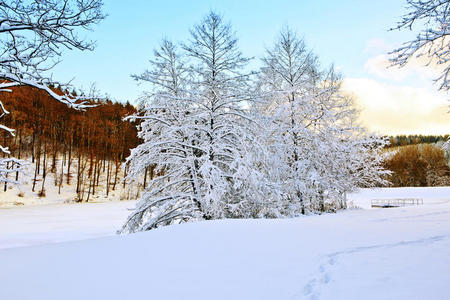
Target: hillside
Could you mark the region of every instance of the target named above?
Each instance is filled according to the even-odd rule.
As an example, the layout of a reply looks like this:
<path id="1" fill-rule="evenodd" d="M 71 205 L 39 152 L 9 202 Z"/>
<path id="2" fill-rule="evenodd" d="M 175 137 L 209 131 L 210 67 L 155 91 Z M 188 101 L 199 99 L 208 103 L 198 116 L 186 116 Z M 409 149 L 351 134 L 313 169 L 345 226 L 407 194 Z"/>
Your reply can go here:
<path id="1" fill-rule="evenodd" d="M 2 124 L 15 130 L 15 136 L 3 132 L 1 145 L 9 147 L 11 157 L 22 159 L 25 166 L 25 172 L 16 172 L 10 175 L 8 180 L 23 183 L 22 187 L 11 192 L 11 183 L 3 183 L 0 192 L 0 205 L 5 204 L 5 198 L 11 202 L 26 203 L 28 198 L 33 198 L 35 203 L 42 201 L 48 203 L 64 201 L 89 201 L 104 193 L 107 198 L 130 198 L 121 194 L 116 190 L 127 190 L 127 186 L 120 187 L 127 170 L 122 170 L 122 164 L 132 148 L 138 144 L 136 124 L 122 121 L 125 116 L 135 113 L 136 109 L 128 103 L 123 104 L 110 101 L 91 101 L 90 104 L 95 106 L 83 111 L 74 110 L 59 102 L 55 101 L 44 91 L 26 86 L 12 88 L 12 93 L 0 93 L 0 101 L 12 112 L 2 117 Z M 13 169 L 19 167 L 13 163 L 8 163 L 8 168 Z M 16 196 L 22 193 L 25 198 Z M 3 159 L 8 156 L 3 152 Z M 149 169 L 149 177 L 153 176 Z"/>

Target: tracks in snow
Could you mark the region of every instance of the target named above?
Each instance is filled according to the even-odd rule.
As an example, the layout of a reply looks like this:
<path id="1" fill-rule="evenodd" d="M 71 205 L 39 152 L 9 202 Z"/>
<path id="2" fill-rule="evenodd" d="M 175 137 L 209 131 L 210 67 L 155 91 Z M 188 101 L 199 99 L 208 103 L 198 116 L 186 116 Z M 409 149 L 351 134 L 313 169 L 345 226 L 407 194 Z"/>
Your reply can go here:
<path id="1" fill-rule="evenodd" d="M 317 300 L 320 296 L 320 292 L 324 286 L 328 284 L 332 278 L 331 273 L 332 268 L 338 263 L 342 256 L 378 249 L 385 248 L 387 249 L 411 245 L 419 245 L 435 243 L 443 240 L 450 239 L 450 235 L 439 235 L 421 239 L 391 243 L 368 246 L 356 247 L 345 250 L 332 253 L 325 256 L 322 262 L 319 266 L 317 276 L 309 281 L 303 288 L 303 291 L 297 293 L 295 299 L 306 299 Z"/>

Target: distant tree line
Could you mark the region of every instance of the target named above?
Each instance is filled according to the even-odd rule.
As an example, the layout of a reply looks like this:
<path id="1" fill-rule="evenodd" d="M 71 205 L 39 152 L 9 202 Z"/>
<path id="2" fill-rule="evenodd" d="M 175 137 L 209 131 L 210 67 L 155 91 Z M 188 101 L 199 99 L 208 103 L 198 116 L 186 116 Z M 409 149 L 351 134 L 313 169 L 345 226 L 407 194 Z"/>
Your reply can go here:
<path id="1" fill-rule="evenodd" d="M 122 120 L 125 116 L 136 113 L 136 109 L 129 103 L 123 104 L 110 101 L 92 101 L 98 106 L 82 111 L 73 110 L 64 104 L 53 100 L 45 91 L 29 86 L 13 87 L 11 93 L 0 93 L 0 101 L 11 110 L 10 114 L 4 116 L 2 120 L 5 125 L 15 129 L 14 137 L 7 132 L 2 132 L 1 143 L 9 146 L 10 154 L 2 153 L 3 157 L 8 156 L 15 157 L 19 159 L 30 158 L 34 168 L 32 191 L 38 191 L 43 197 L 45 193 L 46 176 L 49 172 L 54 173 L 55 183 L 60 189 L 62 184 L 76 184 L 77 201 L 88 200 L 90 195 L 95 194 L 101 173 L 106 177 L 106 182 L 102 183 L 106 190 L 106 195 L 119 184 L 118 174 L 121 170 L 121 164 L 129 154 L 129 149 L 135 147 L 138 143 L 136 126 Z M 19 172 L 16 172 L 15 180 L 19 179 Z M 63 93 L 59 89 L 53 88 L 58 93 Z M 4 191 L 8 187 L 5 182 Z"/>
<path id="2" fill-rule="evenodd" d="M 389 143 L 386 147 L 395 147 L 408 145 L 425 144 L 429 144 L 436 143 L 441 141 L 443 142 L 447 141 L 450 137 L 450 135 L 446 134 L 448 135 L 405 135 L 389 136 Z"/>

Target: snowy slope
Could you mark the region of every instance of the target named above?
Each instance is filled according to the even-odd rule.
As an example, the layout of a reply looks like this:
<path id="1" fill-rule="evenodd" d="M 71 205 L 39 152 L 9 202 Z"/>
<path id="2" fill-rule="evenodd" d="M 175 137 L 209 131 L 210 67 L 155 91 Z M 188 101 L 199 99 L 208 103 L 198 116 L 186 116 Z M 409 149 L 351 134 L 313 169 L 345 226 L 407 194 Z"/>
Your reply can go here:
<path id="1" fill-rule="evenodd" d="M 424 198 L 425 205 L 387 209 L 360 209 L 325 215 L 281 220 L 227 220 L 184 224 L 126 236 L 108 236 L 102 238 L 53 244 L 41 240 L 41 245 L 0 250 L 0 299 L 109 299 L 363 299 L 448 299 L 448 285 L 450 278 L 450 188 L 443 188 L 438 192 L 434 189 L 405 191 Z M 78 208 L 78 212 L 65 211 L 69 219 L 78 220 L 73 215 L 87 214 L 88 224 L 82 227 L 70 221 L 60 223 L 81 235 L 89 236 L 89 232 L 108 235 L 113 233 L 106 226 L 100 229 L 101 220 L 109 214 L 107 209 L 89 213 Z M 11 215 L 11 220 L 0 223 L 0 246 L 9 247 L 15 246 L 3 238 L 4 234 L 14 235 L 8 224 L 19 227 L 18 231 L 26 237 L 29 227 L 15 223 L 23 207 L 0 211 L 0 221 Z M 367 190 L 357 195 L 348 195 L 357 204 L 368 198 L 380 195 L 388 191 Z M 57 219 L 48 228 L 49 242 L 57 242 Z M 130 202 L 118 202 L 116 218 Z M 29 215 L 29 221 L 46 217 L 37 212 Z M 38 222 L 35 227 L 43 230 L 46 225 Z M 55 206 L 42 206 L 42 212 Z M 395 188 L 390 193 L 400 193 Z"/>

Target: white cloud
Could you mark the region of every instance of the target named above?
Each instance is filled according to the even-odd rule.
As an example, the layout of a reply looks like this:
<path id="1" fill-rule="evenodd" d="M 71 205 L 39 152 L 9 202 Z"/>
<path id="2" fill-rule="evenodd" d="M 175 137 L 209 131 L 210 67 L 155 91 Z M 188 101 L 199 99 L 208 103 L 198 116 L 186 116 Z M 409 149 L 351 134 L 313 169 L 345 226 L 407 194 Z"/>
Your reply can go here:
<path id="1" fill-rule="evenodd" d="M 361 111 L 361 122 L 371 130 L 383 134 L 450 134 L 450 126 L 449 99 L 447 93 L 437 91 L 438 87 L 434 84 L 433 80 L 439 77 L 442 66 L 434 64 L 427 65 L 428 61 L 425 57 L 411 59 L 402 69 L 396 66 L 392 67 L 387 53 L 395 47 L 387 44 L 384 39 L 376 38 L 368 39 L 363 53 L 370 56 L 364 65 L 364 69 L 367 75 L 362 78 L 346 78 L 343 83 L 343 90 L 354 97 Z"/>
<path id="2" fill-rule="evenodd" d="M 425 59 L 419 59 L 413 58 L 408 64 L 401 68 L 397 66 L 391 66 L 388 56 L 384 54 L 372 57 L 368 59 L 364 66 L 365 69 L 369 74 L 374 75 L 380 78 L 392 80 L 396 81 L 400 81 L 408 79 L 408 78 L 424 80 L 431 82 L 438 77 L 439 77 L 440 71 L 438 66 L 426 66 L 427 62 Z"/>
<path id="3" fill-rule="evenodd" d="M 437 91 L 432 87 L 419 87 L 404 85 L 382 83 L 374 79 L 362 78 L 346 78 L 343 83 L 343 91 L 354 96 L 357 103 L 361 109 L 361 122 L 371 130 L 383 134 L 398 134 L 402 133 L 407 134 L 419 133 L 426 134 L 446 134 L 450 133 L 450 117 L 447 96 L 443 93 Z"/>

